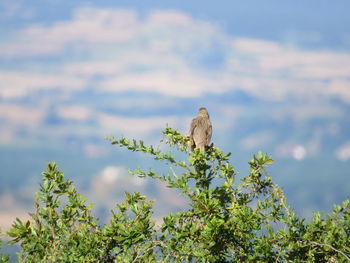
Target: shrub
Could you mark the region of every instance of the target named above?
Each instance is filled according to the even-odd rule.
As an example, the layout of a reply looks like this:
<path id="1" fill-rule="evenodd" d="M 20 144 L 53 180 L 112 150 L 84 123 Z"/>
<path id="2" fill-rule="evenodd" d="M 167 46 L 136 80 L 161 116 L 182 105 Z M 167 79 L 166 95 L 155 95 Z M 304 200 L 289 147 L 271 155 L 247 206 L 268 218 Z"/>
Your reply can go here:
<path id="1" fill-rule="evenodd" d="M 287 205 L 284 193 L 272 180 L 265 168 L 274 161 L 266 154 L 258 153 L 249 161 L 250 173 L 236 183 L 236 171 L 229 161 L 230 153 L 226 154 L 212 144 L 207 151 L 202 152 L 197 149 L 191 152 L 188 146 L 188 139 L 177 131 L 167 127 L 163 132 L 166 138 L 163 142 L 170 147 L 187 155 L 187 160 L 177 160 L 171 151 L 163 151 L 135 140 L 109 138 L 112 144 L 149 155 L 169 167 L 169 174 L 160 174 L 151 169 L 129 171 L 136 176 L 149 177 L 165 182 L 168 187 L 178 189 L 188 200 L 189 208 L 178 212 L 166 215 L 161 226 L 157 227 L 152 218 L 152 203 L 139 193 L 126 193 L 126 200 L 117 206 L 108 224 L 101 226 L 91 212 L 91 205 L 86 205 L 84 197 L 77 192 L 71 181 L 65 180 L 64 176 L 55 163 L 49 163 L 40 186 L 40 191 L 36 194 L 35 211 L 31 216 L 31 220 L 24 222 L 17 218 L 8 234 L 14 239 L 10 243 L 19 243 L 21 248 L 18 262 L 256 262 L 348 262 L 350 258 L 350 217 L 349 200 L 344 201 L 342 205 L 335 205 L 331 214 L 323 216 L 316 212 L 309 223 L 296 215 L 291 207 Z"/>

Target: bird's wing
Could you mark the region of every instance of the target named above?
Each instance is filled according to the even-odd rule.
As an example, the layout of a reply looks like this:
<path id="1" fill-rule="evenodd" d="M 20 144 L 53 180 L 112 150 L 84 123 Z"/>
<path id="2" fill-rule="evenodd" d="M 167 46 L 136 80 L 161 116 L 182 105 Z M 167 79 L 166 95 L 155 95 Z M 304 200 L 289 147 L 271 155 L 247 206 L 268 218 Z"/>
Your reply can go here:
<path id="1" fill-rule="evenodd" d="M 193 118 L 195 119 L 192 119 L 190 126 L 190 132 L 189 134 L 190 138 L 193 138 L 193 134 L 195 129 L 198 124 L 198 122 L 197 118 Z"/>
<path id="2" fill-rule="evenodd" d="M 208 125 L 206 137 L 206 145 L 209 145 L 212 135 L 212 125 L 209 119 L 208 120 Z"/>
<path id="3" fill-rule="evenodd" d="M 194 148 L 195 150 L 196 144 L 193 137 L 194 136 L 194 132 L 196 127 L 198 124 L 197 118 L 193 118 L 195 119 L 192 119 L 190 126 L 189 139 L 190 137 L 190 147 L 193 152 Z"/>

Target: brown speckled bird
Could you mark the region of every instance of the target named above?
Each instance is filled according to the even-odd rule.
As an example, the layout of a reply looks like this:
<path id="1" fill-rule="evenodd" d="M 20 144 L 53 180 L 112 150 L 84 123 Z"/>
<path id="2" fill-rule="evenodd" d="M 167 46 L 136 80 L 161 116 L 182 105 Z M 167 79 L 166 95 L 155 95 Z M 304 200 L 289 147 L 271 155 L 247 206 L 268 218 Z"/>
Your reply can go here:
<path id="1" fill-rule="evenodd" d="M 190 127 L 190 135 L 189 133 L 191 150 L 193 151 L 195 148 L 199 148 L 201 151 L 205 151 L 209 144 L 211 139 L 212 133 L 212 126 L 207 109 L 203 107 L 199 109 L 199 111 L 197 117 L 192 120 Z"/>

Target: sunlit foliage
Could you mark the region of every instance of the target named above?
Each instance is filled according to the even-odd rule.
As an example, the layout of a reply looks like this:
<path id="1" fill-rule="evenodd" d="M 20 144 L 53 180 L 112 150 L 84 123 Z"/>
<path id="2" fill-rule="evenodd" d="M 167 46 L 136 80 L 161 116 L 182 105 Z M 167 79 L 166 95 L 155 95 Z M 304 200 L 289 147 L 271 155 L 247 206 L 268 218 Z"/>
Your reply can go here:
<path id="1" fill-rule="evenodd" d="M 231 153 L 224 153 L 213 144 L 205 151 L 196 150 L 190 151 L 188 138 L 171 128 L 166 128 L 163 132 L 165 136 L 163 141 L 170 150 L 145 145 L 143 141 L 109 138 L 112 144 L 149 155 L 169 168 L 169 172 L 162 175 L 151 168 L 129 171 L 136 176 L 148 177 L 165 182 L 168 187 L 176 189 L 187 198 L 189 206 L 181 211 L 166 215 L 159 227 L 152 218 L 152 202 L 140 193 L 126 193 L 125 201 L 117 205 L 108 224 L 100 225 L 97 219 L 91 213 L 92 205 L 86 205 L 84 197 L 77 192 L 72 182 L 66 179 L 55 163 L 49 163 L 36 196 L 35 211 L 31 215 L 31 220 L 24 222 L 17 218 L 8 234 L 12 239 L 11 243 L 18 243 L 21 249 L 18 258 L 18 262 L 218 262 L 348 262 L 350 258 L 350 211 L 349 200 L 344 201 L 342 205 L 335 205 L 331 214 L 325 216 L 315 212 L 312 220 L 308 222 L 296 215 L 291 207 L 287 205 L 284 193 L 272 180 L 265 168 L 273 162 L 270 156 L 259 152 L 249 161 L 250 173 L 240 180 L 236 179 L 237 172 L 229 160 Z M 173 151 L 185 152 L 186 160 L 178 160 Z M 8 258 L 0 256 L 0 262 L 7 262 Z"/>

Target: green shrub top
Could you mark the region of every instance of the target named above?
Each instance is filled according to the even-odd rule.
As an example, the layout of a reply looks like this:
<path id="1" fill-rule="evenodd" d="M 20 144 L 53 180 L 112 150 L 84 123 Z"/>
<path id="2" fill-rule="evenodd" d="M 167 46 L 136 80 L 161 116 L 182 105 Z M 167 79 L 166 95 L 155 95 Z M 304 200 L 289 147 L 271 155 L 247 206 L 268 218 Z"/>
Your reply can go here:
<path id="1" fill-rule="evenodd" d="M 335 205 L 331 214 L 322 216 L 317 212 L 309 223 L 296 215 L 291 207 L 287 205 L 284 193 L 272 180 L 265 170 L 273 161 L 269 155 L 258 152 L 249 162 L 250 173 L 239 181 L 235 180 L 237 172 L 229 161 L 230 153 L 226 154 L 212 144 L 207 151 L 196 150 L 190 151 L 188 138 L 168 127 L 162 132 L 165 136 L 163 141 L 169 148 L 186 154 L 187 160 L 178 160 L 172 151 L 164 151 L 136 140 L 108 138 L 112 144 L 153 156 L 154 159 L 164 163 L 169 169 L 168 174 L 160 174 L 151 169 L 145 170 L 137 169 L 130 172 L 136 176 L 153 178 L 165 182 L 168 187 L 178 189 L 187 199 L 189 204 L 188 209 L 166 215 L 161 226 L 156 226 L 152 216 L 152 201 L 147 201 L 146 196 L 139 193 L 126 193 L 126 201 L 116 205 L 109 223 L 101 226 L 91 212 L 92 205 L 86 205 L 84 197 L 77 192 L 72 182 L 66 179 L 55 163 L 49 163 L 43 175 L 43 180 L 36 195 L 35 212 L 31 214 L 31 220 L 24 222 L 17 218 L 8 234 L 12 239 L 11 243 L 18 243 L 21 248 L 18 258 L 18 262 L 207 262 L 350 262 L 350 213 L 349 200 L 344 201 L 342 205 Z M 7 262 L 8 258 L 0 256 L 0 262 Z"/>

